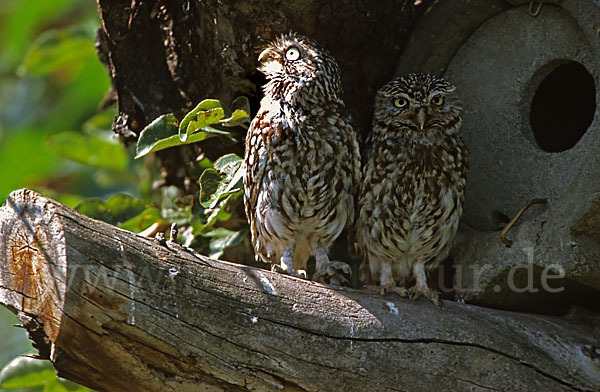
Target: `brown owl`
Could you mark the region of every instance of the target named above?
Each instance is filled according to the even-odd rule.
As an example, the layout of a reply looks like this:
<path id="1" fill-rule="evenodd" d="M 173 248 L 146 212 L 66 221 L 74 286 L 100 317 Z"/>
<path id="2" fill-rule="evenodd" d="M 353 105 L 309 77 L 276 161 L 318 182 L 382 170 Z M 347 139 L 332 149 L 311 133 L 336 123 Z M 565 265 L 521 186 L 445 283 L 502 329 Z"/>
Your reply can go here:
<path id="1" fill-rule="evenodd" d="M 357 238 L 365 260 L 361 268 L 361 280 L 372 287 L 377 287 L 381 292 L 392 291 L 404 296 L 410 294 L 413 299 L 423 296 L 439 306 L 439 293 L 427 287 L 426 272 L 438 266 L 448 254 L 462 214 L 467 171 L 467 151 L 460 135 L 461 119 L 461 104 L 455 93 L 455 87 L 439 77 L 425 74 L 412 74 L 396 79 L 383 86 L 376 95 L 372 128 L 368 143 L 369 149 L 363 171 L 363 179 L 358 209 Z M 414 280 L 414 284 L 408 291 L 405 286 Z"/>
<path id="2" fill-rule="evenodd" d="M 256 257 L 273 265 L 273 269 L 295 276 L 306 276 L 307 261 L 311 255 L 315 257 L 316 267 L 313 279 L 339 284 L 346 281 L 343 273 L 351 273 L 348 264 L 329 260 L 328 252 L 334 241 L 346 226 L 353 224 L 355 195 L 360 185 L 360 158 L 356 132 L 351 123 L 343 102 L 338 65 L 329 54 L 305 37 L 292 33 L 280 37 L 269 44 L 259 57 L 259 69 L 267 78 L 261 106 L 247 133 L 245 151 L 244 201 Z"/>

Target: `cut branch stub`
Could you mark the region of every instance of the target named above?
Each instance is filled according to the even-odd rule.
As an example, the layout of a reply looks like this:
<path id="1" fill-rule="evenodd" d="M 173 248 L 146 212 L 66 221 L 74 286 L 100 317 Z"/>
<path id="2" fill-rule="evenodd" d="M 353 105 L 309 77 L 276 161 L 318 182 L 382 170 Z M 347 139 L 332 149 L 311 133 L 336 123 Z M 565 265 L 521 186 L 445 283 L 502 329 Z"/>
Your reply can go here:
<path id="1" fill-rule="evenodd" d="M 14 191 L 0 210 L 0 253 L 4 258 L 0 271 L 0 302 L 17 313 L 31 331 L 39 325 L 44 334 L 33 334 L 41 354 L 50 358 L 60 375 L 99 390 L 159 391 L 200 390 L 280 390 L 333 391 L 398 390 L 427 391 L 434 385 L 446 390 L 509 390 L 518 385 L 520 390 L 596 390 L 600 382 L 600 370 L 588 350 L 599 345 L 598 329 L 558 318 L 512 313 L 447 302 L 440 311 L 426 301 L 411 302 L 394 296 L 383 298 L 373 293 L 331 287 L 262 270 L 209 259 L 172 243 L 161 244 L 91 219 L 29 190 Z"/>

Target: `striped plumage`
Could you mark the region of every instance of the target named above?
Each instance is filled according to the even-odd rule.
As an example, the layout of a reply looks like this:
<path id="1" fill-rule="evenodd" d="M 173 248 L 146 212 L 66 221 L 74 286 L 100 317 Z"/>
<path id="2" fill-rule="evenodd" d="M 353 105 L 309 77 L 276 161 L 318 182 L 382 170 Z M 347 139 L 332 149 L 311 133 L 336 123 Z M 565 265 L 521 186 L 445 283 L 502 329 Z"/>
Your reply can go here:
<path id="1" fill-rule="evenodd" d="M 337 63 L 326 51 L 319 49 L 315 43 L 300 35 L 289 33 L 273 41 L 259 56 L 259 70 L 268 77 L 260 109 L 250 126 L 246 138 L 244 192 L 245 206 L 256 256 L 265 262 L 272 263 L 275 269 L 296 276 L 303 276 L 308 258 L 313 255 L 316 261 L 316 269 L 313 279 L 322 279 L 337 283 L 344 281 L 343 272 L 350 272 L 347 264 L 329 260 L 327 253 L 334 241 L 347 225 L 353 224 L 354 212 L 354 198 L 360 184 L 360 159 L 356 133 L 343 104 Z"/>
<path id="2" fill-rule="evenodd" d="M 439 77 L 425 74 L 411 74 L 391 81 L 379 90 L 376 97 L 372 131 L 369 137 L 369 150 L 364 168 L 357 225 L 358 242 L 364 256 L 364 262 L 361 268 L 361 280 L 372 287 L 379 285 L 382 292 L 393 291 L 401 295 L 411 294 L 413 298 L 424 296 L 439 305 L 438 293 L 427 286 L 426 272 L 438 266 L 448 254 L 462 213 L 467 171 L 467 151 L 460 135 L 461 117 L 461 104 L 455 93 L 455 87 Z M 405 288 L 414 278 L 415 284 L 409 290 Z"/>

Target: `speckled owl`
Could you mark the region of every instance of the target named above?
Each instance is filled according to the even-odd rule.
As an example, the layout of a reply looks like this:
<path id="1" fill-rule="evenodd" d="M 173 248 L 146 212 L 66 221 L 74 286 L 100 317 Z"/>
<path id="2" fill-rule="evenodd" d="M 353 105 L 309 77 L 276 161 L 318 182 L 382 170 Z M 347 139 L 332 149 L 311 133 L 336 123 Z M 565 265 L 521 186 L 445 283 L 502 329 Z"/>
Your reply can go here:
<path id="1" fill-rule="evenodd" d="M 341 284 L 351 269 L 346 263 L 329 260 L 328 253 L 334 241 L 346 226 L 353 224 L 355 212 L 354 199 L 360 185 L 360 158 L 356 132 L 351 123 L 343 103 L 338 64 L 327 52 L 305 37 L 291 33 L 282 36 L 270 43 L 259 56 L 259 69 L 267 78 L 260 109 L 252 122 L 246 137 L 244 191 L 245 206 L 256 256 L 263 261 L 272 264 L 274 270 L 292 275 L 304 277 L 309 256 L 315 256 L 316 266 L 312 279 Z"/>
<path id="2" fill-rule="evenodd" d="M 381 88 L 376 95 L 373 120 L 359 201 L 357 227 L 357 239 L 365 259 L 361 267 L 361 281 L 385 294 L 388 290 L 404 296 L 410 294 L 413 299 L 423 296 L 439 306 L 439 293 L 427 286 L 426 273 L 435 268 L 447 257 L 462 214 L 467 171 L 467 150 L 460 135 L 461 119 L 461 103 L 455 93 L 455 87 L 441 78 L 425 74 L 412 74 L 392 80 Z"/>

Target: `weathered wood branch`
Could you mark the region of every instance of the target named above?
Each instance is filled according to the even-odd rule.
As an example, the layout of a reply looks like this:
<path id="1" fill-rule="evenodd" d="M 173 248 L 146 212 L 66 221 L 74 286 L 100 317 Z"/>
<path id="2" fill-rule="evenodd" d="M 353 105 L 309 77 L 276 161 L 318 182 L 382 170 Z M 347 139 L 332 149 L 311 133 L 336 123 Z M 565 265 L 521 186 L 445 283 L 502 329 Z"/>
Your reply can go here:
<path id="1" fill-rule="evenodd" d="M 593 391 L 600 387 L 600 367 L 593 354 L 599 340 L 599 330 L 572 320 L 507 312 L 448 302 L 439 310 L 424 300 L 413 303 L 393 296 L 383 298 L 373 293 L 326 286 L 232 263 L 211 260 L 175 244 L 162 244 L 86 217 L 30 190 L 14 191 L 0 210 L 0 302 L 17 313 L 43 357 L 51 359 L 59 375 L 100 390 L 155 391 L 195 390 L 390 391 L 468 390 Z"/>

